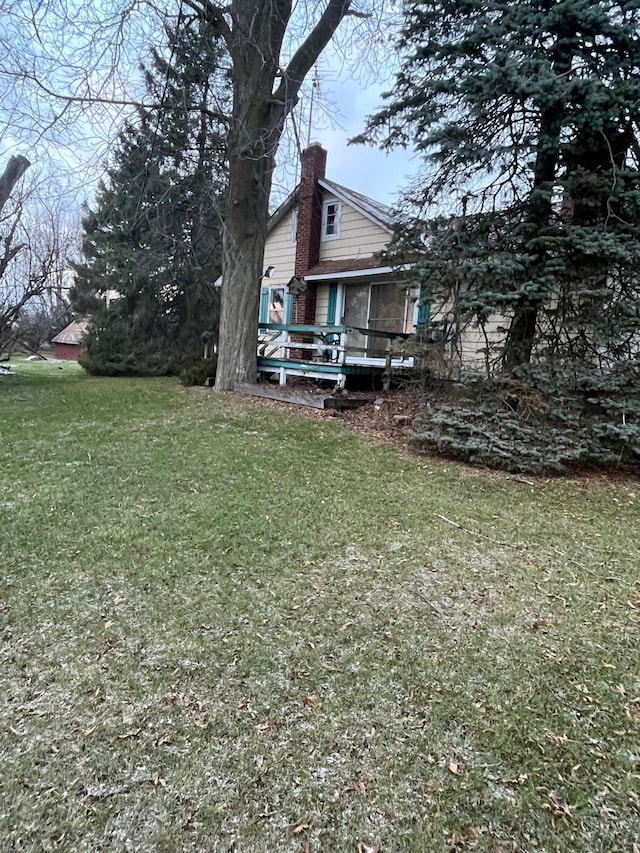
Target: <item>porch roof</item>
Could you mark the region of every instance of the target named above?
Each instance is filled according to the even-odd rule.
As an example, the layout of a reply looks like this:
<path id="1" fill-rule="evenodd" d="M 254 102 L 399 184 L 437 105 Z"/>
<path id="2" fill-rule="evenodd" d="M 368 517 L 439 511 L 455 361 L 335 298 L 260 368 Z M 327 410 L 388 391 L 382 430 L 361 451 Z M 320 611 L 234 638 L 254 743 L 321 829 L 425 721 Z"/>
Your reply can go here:
<path id="1" fill-rule="evenodd" d="M 380 264 L 380 259 L 373 257 L 357 258 L 321 261 L 312 267 L 304 277 L 308 281 L 316 281 L 328 279 L 340 279 L 354 277 L 359 277 L 363 275 L 388 275 L 409 270 L 410 266 L 404 266 L 399 269 L 394 267 Z"/>

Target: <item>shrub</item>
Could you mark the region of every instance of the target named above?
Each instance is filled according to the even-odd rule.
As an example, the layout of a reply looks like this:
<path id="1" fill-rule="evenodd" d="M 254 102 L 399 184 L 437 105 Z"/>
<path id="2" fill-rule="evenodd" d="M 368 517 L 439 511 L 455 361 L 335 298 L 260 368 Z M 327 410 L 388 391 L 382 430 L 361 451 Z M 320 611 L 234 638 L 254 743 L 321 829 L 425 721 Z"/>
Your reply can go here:
<path id="1" fill-rule="evenodd" d="M 463 393 L 458 402 L 447 401 L 436 404 L 429 412 L 419 413 L 414 422 L 415 433 L 409 443 L 418 451 L 431 450 L 473 463 L 514 472 L 564 472 L 570 467 L 640 461 L 640 365 L 627 361 L 606 372 L 589 371 L 569 365 L 521 369 L 516 376 L 488 379 L 472 378 L 461 385 Z"/>
<path id="2" fill-rule="evenodd" d="M 217 356 L 213 356 L 211 359 L 204 360 L 192 366 L 181 371 L 179 375 L 180 382 L 186 386 L 204 385 L 208 378 L 215 378 L 217 366 Z"/>

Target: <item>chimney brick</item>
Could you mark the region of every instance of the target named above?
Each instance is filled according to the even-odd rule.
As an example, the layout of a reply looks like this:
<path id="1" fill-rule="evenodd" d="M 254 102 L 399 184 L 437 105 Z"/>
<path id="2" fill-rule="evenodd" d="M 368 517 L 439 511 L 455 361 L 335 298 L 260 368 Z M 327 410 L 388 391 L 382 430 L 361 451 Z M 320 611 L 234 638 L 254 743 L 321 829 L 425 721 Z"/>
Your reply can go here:
<path id="1" fill-rule="evenodd" d="M 295 271 L 296 278 L 303 279 L 310 269 L 319 262 L 322 221 L 322 191 L 317 180 L 325 176 L 327 152 L 318 142 L 311 144 L 301 155 L 301 178 L 298 195 Z M 293 310 L 294 322 L 302 324 L 312 324 L 315 318 L 316 286 L 309 285 L 306 291 L 296 297 Z"/>

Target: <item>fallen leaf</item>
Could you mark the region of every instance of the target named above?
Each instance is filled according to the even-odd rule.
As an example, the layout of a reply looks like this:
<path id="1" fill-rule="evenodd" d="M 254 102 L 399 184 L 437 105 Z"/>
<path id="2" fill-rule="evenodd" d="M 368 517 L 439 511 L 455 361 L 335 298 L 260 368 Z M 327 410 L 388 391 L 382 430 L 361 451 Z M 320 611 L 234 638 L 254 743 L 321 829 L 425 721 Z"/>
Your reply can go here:
<path id="1" fill-rule="evenodd" d="M 545 733 L 545 737 L 552 742 L 555 746 L 562 746 L 568 743 L 568 737 L 565 735 L 558 735 L 552 732 L 548 731 Z"/>
<path id="2" fill-rule="evenodd" d="M 141 730 L 140 728 L 136 728 L 138 729 L 133 729 L 126 732 L 118 736 L 118 739 L 122 740 L 134 738 L 140 734 Z"/>
<path id="3" fill-rule="evenodd" d="M 567 817 L 572 818 L 572 808 L 568 803 L 563 794 L 555 791 L 549 791 L 547 796 L 549 801 L 548 803 L 543 804 L 543 807 L 549 811 L 555 816 Z"/>
<path id="4" fill-rule="evenodd" d="M 310 825 L 307 823 L 299 823 L 292 829 L 292 833 L 293 835 L 297 835 L 301 833 L 303 831 L 310 828 Z"/>
<path id="5" fill-rule="evenodd" d="M 449 771 L 454 774 L 457 775 L 460 773 L 459 766 L 456 762 L 452 761 L 451 761 L 448 766 Z"/>
<path id="6" fill-rule="evenodd" d="M 13 727 L 10 727 L 10 731 L 16 736 L 19 737 L 23 737 L 26 735 L 26 731 L 21 731 Z"/>

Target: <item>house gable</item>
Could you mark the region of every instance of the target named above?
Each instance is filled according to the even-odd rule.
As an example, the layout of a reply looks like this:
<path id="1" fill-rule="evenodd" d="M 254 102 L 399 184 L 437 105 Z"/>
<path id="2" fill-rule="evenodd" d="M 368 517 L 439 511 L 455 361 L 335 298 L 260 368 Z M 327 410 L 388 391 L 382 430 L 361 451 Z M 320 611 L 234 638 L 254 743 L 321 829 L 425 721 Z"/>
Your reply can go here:
<path id="1" fill-rule="evenodd" d="M 335 202 L 340 203 L 339 234 L 335 239 L 322 239 L 320 245 L 320 262 L 348 259 L 360 260 L 371 257 L 385 248 L 391 237 L 391 231 L 380 224 L 375 222 L 362 211 L 332 193 L 324 192 L 324 204 Z"/>
<path id="2" fill-rule="evenodd" d="M 296 207 L 292 205 L 279 218 L 275 225 L 271 227 L 266 241 L 264 257 L 264 268 L 271 266 L 275 267 L 273 281 L 281 282 L 285 284 L 294 276 L 295 266 L 296 245 L 292 236 Z"/>

